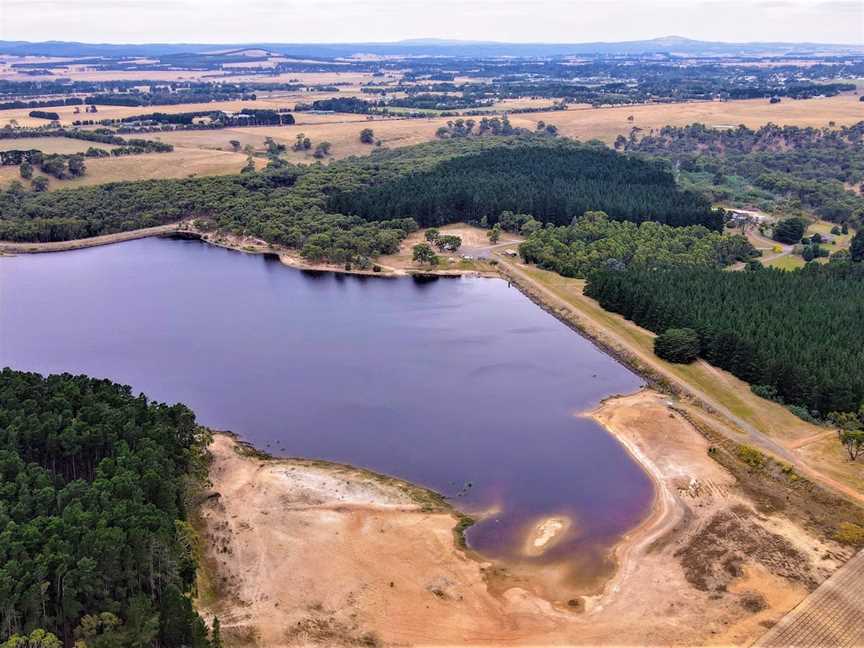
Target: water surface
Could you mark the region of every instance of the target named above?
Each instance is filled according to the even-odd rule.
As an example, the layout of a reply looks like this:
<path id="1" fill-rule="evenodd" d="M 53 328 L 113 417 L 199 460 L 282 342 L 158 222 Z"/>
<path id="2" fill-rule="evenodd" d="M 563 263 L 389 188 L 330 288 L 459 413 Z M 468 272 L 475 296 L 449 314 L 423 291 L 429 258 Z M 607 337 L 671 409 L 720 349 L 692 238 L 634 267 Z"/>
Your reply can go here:
<path id="1" fill-rule="evenodd" d="M 567 514 L 574 519 L 574 533 L 537 562 L 565 559 L 580 570 L 599 571 L 606 547 L 645 516 L 654 493 L 649 479 L 615 440 L 592 420 L 573 416 L 610 394 L 634 391 L 641 380 L 499 279 L 462 278 L 427 281 L 303 273 L 259 256 L 246 255 L 192 241 L 147 239 L 78 251 L 0 258 L 0 365 L 33 371 L 85 373 L 127 384 L 157 400 L 188 403 L 204 425 L 231 430 L 272 454 L 321 458 L 354 464 L 415 481 L 453 498 L 455 506 L 468 512 L 498 507 L 500 512 L 469 530 L 469 544 L 493 558 L 517 558 L 526 530 L 542 516 Z"/>

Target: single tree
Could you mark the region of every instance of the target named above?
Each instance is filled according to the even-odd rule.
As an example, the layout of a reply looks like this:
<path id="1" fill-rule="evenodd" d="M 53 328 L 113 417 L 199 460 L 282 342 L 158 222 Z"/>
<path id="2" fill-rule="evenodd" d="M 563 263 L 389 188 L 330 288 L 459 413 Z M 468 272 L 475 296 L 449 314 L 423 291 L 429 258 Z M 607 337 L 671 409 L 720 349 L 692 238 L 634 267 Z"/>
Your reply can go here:
<path id="1" fill-rule="evenodd" d="M 435 239 L 434 243 L 439 250 L 446 251 L 455 252 L 461 247 L 462 241 L 461 237 L 453 235 L 440 235 Z"/>
<path id="2" fill-rule="evenodd" d="M 372 144 L 375 142 L 374 133 L 373 129 L 369 128 L 365 128 L 361 130 L 359 138 L 362 143 L 367 144 Z"/>
<path id="3" fill-rule="evenodd" d="M 20 175 L 23 179 L 28 179 L 32 178 L 33 172 L 33 167 L 29 160 L 25 160 L 21 162 L 19 169 Z"/>
<path id="4" fill-rule="evenodd" d="M 492 244 L 495 244 L 499 241 L 501 233 L 501 227 L 499 223 L 497 223 L 487 232 L 487 236 Z"/>
<path id="5" fill-rule="evenodd" d="M 77 154 L 69 157 L 68 162 L 68 171 L 71 176 L 75 177 L 79 177 L 84 175 L 86 171 L 86 167 L 83 155 Z"/>
<path id="6" fill-rule="evenodd" d="M 31 184 L 33 191 L 38 192 L 42 192 L 47 190 L 49 182 L 47 177 L 43 176 L 37 176 L 32 179 Z"/>
<path id="7" fill-rule="evenodd" d="M 534 233 L 542 229 L 542 224 L 538 221 L 532 218 L 521 225 L 520 232 L 524 237 L 530 237 Z"/>
<path id="8" fill-rule="evenodd" d="M 218 617 L 214 617 L 211 634 L 210 644 L 211 648 L 223 648 L 223 643 L 221 637 L 221 627 L 220 622 Z"/>
<path id="9" fill-rule="evenodd" d="M 323 142 L 318 143 L 313 154 L 315 158 L 321 159 L 329 155 L 331 150 L 332 144 L 326 141 L 321 141 Z"/>
<path id="10" fill-rule="evenodd" d="M 852 239 L 850 246 L 850 257 L 853 262 L 860 262 L 864 261 L 864 228 L 860 229 Z"/>
<path id="11" fill-rule="evenodd" d="M 299 151 L 308 150 L 311 148 L 311 139 L 307 137 L 302 133 L 298 133 L 294 143 L 291 148 L 295 151 Z"/>
<path id="12" fill-rule="evenodd" d="M 864 452 L 864 430 L 847 430 L 841 429 L 838 431 L 840 441 L 845 448 L 851 460 L 856 461 Z"/>
<path id="13" fill-rule="evenodd" d="M 424 264 L 437 265 L 439 261 L 438 257 L 434 252 L 430 245 L 424 243 L 414 245 L 412 258 L 414 262 Z"/>
<path id="14" fill-rule="evenodd" d="M 430 228 L 426 230 L 424 235 L 426 240 L 430 243 L 434 243 L 436 239 L 440 236 L 440 231 L 436 228 Z"/>
<path id="15" fill-rule="evenodd" d="M 698 357 L 700 350 L 700 343 L 698 334 L 693 329 L 685 328 L 672 328 L 659 335 L 655 338 L 654 351 L 657 356 L 668 361 L 675 363 L 687 364 L 692 362 Z"/>
<path id="16" fill-rule="evenodd" d="M 788 244 L 794 244 L 799 242 L 805 233 L 806 227 L 805 221 L 799 218 L 789 218 L 780 222 L 775 226 L 773 236 L 774 240 Z"/>

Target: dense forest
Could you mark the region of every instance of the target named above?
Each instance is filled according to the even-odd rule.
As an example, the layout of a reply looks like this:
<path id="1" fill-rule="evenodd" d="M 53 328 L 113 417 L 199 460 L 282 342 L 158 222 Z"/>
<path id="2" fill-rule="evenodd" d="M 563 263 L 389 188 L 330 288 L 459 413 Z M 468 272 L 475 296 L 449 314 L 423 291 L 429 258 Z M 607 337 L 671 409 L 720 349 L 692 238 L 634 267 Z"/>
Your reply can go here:
<path id="1" fill-rule="evenodd" d="M 0 642 L 14 635 L 28 635 L 41 629 L 60 638 L 67 647 L 122 647 L 143 646 L 209 648 L 206 625 L 193 609 L 189 594 L 195 579 L 194 533 L 186 521 L 186 503 L 193 484 L 206 468 L 204 454 L 208 434 L 196 425 L 194 414 L 183 405 L 167 406 L 132 394 L 130 388 L 102 380 L 66 374 L 47 377 L 7 369 L 0 370 Z"/>
<path id="2" fill-rule="evenodd" d="M 604 212 L 588 212 L 568 226 L 539 228 L 535 227 L 518 249 L 524 260 L 567 277 L 585 278 L 592 272 L 606 268 L 622 269 L 631 267 L 649 269 L 683 266 L 707 268 L 720 268 L 735 262 L 749 260 L 758 253 L 744 236 L 722 234 L 700 225 L 675 227 L 653 222 L 636 223 L 610 220 Z M 527 225 L 522 225 L 522 233 L 526 233 Z"/>
<path id="3" fill-rule="evenodd" d="M 585 292 L 608 310 L 621 314 L 648 329 L 660 334 L 670 328 L 691 328 L 699 333 L 701 357 L 756 386 L 761 393 L 791 405 L 805 407 L 814 416 L 823 417 L 834 411 L 857 411 L 864 400 L 864 346 L 861 342 L 864 317 L 864 264 L 845 260 L 822 265 L 813 262 L 801 270 L 792 272 L 769 269 L 735 272 L 706 269 L 680 268 L 655 270 L 633 267 L 622 271 L 604 270 L 590 275 Z"/>
<path id="4" fill-rule="evenodd" d="M 73 239 L 160 225 L 195 217 L 200 227 L 262 238 L 270 242 L 302 250 L 310 260 L 361 261 L 395 251 L 403 238 L 418 226 L 410 220 L 368 222 L 360 218 L 325 212 L 324 198 L 315 187 L 304 191 L 294 186 L 307 170 L 295 166 L 260 173 L 181 180 L 159 180 L 119 183 L 36 194 L 10 191 L 0 194 L 0 239 L 19 241 L 52 241 Z"/>
<path id="5" fill-rule="evenodd" d="M 36 194 L 15 189 L 0 193 L 0 240 L 27 241 L 57 241 L 154 226 L 195 217 L 202 226 L 223 232 L 257 237 L 265 241 L 301 250 L 308 259 L 366 264 L 372 257 L 396 251 L 401 240 L 415 228 L 465 220 L 496 222 L 502 210 L 527 212 L 544 222 L 568 224 L 574 216 L 596 209 L 605 210 L 612 218 L 638 221 L 651 220 L 680 225 L 700 224 L 718 230 L 722 228 L 722 214 L 712 211 L 704 199 L 678 190 L 671 175 L 658 164 L 628 158 L 608 150 L 561 142 L 543 135 L 511 138 L 483 138 L 440 141 L 321 165 L 276 164 L 274 168 L 232 176 L 119 183 Z"/>
<path id="6" fill-rule="evenodd" d="M 615 144 L 616 149 L 672 161 L 680 171 L 682 184 L 704 191 L 714 200 L 740 204 L 752 204 L 788 215 L 799 213 L 814 213 L 823 218 L 838 223 L 848 222 L 860 226 L 864 221 L 864 197 L 852 190 L 864 183 L 864 121 L 848 127 L 806 128 L 769 124 L 754 130 L 743 126 L 733 129 L 716 129 L 697 124 L 681 127 L 668 127 L 643 135 L 635 128 L 628 139 L 620 135 Z"/>
<path id="7" fill-rule="evenodd" d="M 711 209 L 707 201 L 694 194 L 677 190 L 673 176 L 662 165 L 622 156 L 609 150 L 540 135 L 506 139 L 464 139 L 458 144 L 443 142 L 391 153 L 385 162 L 400 173 L 384 173 L 352 191 L 339 191 L 331 195 L 328 204 L 332 210 L 372 218 L 412 217 L 422 226 L 435 226 L 456 221 L 479 221 L 484 218 L 492 225 L 503 211 L 529 213 L 542 223 L 569 224 L 573 218 L 591 210 L 604 210 L 611 218 L 639 222 L 651 220 L 671 225 L 700 224 L 719 231 L 723 224 L 722 214 Z M 433 155 L 448 151 L 460 151 L 423 168 L 416 168 L 413 163 L 423 151 Z"/>

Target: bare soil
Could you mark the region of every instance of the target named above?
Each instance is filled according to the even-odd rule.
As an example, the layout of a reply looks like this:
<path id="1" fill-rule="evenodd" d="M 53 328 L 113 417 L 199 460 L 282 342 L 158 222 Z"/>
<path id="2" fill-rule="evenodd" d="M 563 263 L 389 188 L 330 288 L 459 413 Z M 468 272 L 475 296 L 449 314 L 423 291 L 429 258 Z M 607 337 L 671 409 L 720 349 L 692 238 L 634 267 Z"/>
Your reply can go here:
<path id="1" fill-rule="evenodd" d="M 709 442 L 658 393 L 646 389 L 636 394 L 609 400 L 591 414 L 623 442 L 654 479 L 658 493 L 653 514 L 619 543 L 614 552 L 619 567 L 601 595 L 558 600 L 544 597 L 540 584 L 508 575 L 507 565 L 494 564 L 461 549 L 454 533 L 458 515 L 439 499 L 405 483 L 345 466 L 302 460 L 271 460 L 250 452 L 231 436 L 217 434 L 212 445 L 211 492 L 199 508 L 198 524 L 204 555 L 199 605 L 205 615 L 218 615 L 229 646 L 386 646 L 623 645 L 744 644 L 761 635 L 852 553 L 799 527 L 783 516 L 759 513 L 736 478 L 708 455 Z"/>

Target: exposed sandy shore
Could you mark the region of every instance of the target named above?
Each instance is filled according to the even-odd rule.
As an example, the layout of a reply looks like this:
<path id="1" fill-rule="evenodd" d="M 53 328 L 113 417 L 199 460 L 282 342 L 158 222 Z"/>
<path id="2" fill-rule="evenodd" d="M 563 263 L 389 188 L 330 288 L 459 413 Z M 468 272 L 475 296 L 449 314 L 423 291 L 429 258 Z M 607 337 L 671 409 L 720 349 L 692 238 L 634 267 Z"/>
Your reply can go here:
<path id="1" fill-rule="evenodd" d="M 205 540 L 200 605 L 204 613 L 218 614 L 230 645 L 286 646 L 301 645 L 647 645 L 746 644 L 760 635 L 852 554 L 817 531 L 808 530 L 753 500 L 744 484 L 709 456 L 709 441 L 661 395 L 650 390 L 608 401 L 590 414 L 618 438 L 655 481 L 656 498 L 652 513 L 613 549 L 618 569 L 599 596 L 563 596 L 552 567 L 535 578 L 486 562 L 459 547 L 453 531 L 458 515 L 423 489 L 344 466 L 304 460 L 273 461 L 236 453 L 239 446 L 230 436 L 218 435 L 213 445 L 213 495 L 200 506 L 199 528 Z M 57 251 L 173 233 L 178 225 L 167 226 L 56 244 L 0 244 L 0 253 Z M 338 267 L 307 265 L 297 256 L 255 240 L 206 235 L 207 242 L 251 253 L 277 253 L 284 264 L 312 270 L 345 271 Z M 524 544 L 529 555 L 541 555 L 577 522 L 558 517 L 539 520 Z M 422 271 L 406 265 L 404 261 L 383 268 L 385 277 Z M 458 274 L 487 274 L 473 269 L 455 269 Z M 781 485 L 778 496 L 788 498 Z"/>
<path id="2" fill-rule="evenodd" d="M 850 555 L 832 542 L 813 537 L 782 516 L 757 513 L 732 475 L 709 457 L 708 442 L 658 394 L 649 390 L 607 401 L 590 415 L 605 425 L 648 470 L 658 487 L 654 513 L 614 549 L 620 567 L 600 596 L 548 601 L 541 584 L 506 576 L 506 565 L 494 565 L 460 549 L 452 532 L 458 518 L 445 504 L 408 485 L 344 466 L 301 460 L 269 460 L 241 454 L 233 437 L 218 434 L 213 444 L 212 495 L 200 507 L 199 529 L 205 541 L 205 564 L 200 605 L 205 614 L 217 614 L 231 645 L 286 646 L 396 645 L 455 646 L 550 645 L 653 645 L 742 644 L 757 638 Z M 553 537 L 559 525 L 553 520 L 533 538 Z"/>

